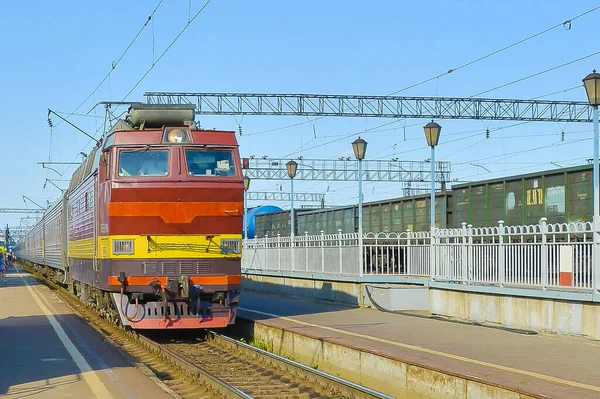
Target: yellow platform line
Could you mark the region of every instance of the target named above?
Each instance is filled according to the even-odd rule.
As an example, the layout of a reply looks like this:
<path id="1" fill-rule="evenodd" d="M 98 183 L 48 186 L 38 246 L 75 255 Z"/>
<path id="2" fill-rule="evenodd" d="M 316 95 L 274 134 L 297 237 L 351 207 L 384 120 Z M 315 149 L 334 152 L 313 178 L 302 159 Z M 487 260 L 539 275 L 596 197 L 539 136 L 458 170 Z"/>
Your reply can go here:
<path id="1" fill-rule="evenodd" d="M 239 307 L 237 308 L 241 310 L 283 320 L 302 325 L 339 333 L 395 346 L 420 352 L 482 366 L 532 377 L 547 381 L 597 392 L 600 392 L 600 387 L 574 381 L 567 380 L 539 373 L 514 368 L 461 356 L 413 345 L 392 341 L 386 339 L 339 329 L 306 322 L 275 314 Z M 400 358 L 396 360 L 402 361 Z"/>
<path id="2" fill-rule="evenodd" d="M 28 284 L 24 276 L 19 269 L 15 266 L 22 280 L 25 284 L 29 292 L 50 323 L 61 342 L 70 355 L 80 371 L 81 375 L 89 387 L 91 391 L 97 398 L 104 399 L 112 399 L 113 397 L 82 355 L 70 339 L 60 324 L 49 309 L 44 305 L 35 289 Z"/>

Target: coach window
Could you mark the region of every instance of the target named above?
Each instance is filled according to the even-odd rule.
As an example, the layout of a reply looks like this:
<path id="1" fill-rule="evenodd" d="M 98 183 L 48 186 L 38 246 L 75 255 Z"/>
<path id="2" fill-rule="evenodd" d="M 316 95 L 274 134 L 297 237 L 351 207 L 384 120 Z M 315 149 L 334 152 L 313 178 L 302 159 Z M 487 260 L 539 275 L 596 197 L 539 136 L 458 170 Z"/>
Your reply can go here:
<path id="1" fill-rule="evenodd" d="M 145 151 L 120 151 L 118 171 L 119 176 L 166 176 L 168 173 L 168 150 L 149 150 Z"/>
<path id="2" fill-rule="evenodd" d="M 220 151 L 208 151 L 186 150 L 186 162 L 189 176 L 235 176 L 236 170 L 234 165 L 232 152 L 219 150 Z"/>

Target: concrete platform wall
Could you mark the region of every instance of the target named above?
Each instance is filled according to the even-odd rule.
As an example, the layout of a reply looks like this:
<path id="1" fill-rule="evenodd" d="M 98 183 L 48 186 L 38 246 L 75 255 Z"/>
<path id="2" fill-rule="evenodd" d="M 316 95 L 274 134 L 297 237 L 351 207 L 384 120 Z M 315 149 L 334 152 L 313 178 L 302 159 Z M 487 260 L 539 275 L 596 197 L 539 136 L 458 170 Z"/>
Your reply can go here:
<path id="1" fill-rule="evenodd" d="M 382 354 L 368 352 L 340 344 L 245 320 L 239 322 L 248 325 L 236 327 L 251 331 L 255 343 L 260 343 L 279 355 L 292 358 L 296 361 L 387 394 L 399 399 L 421 399 L 440 398 L 463 399 L 534 399 L 529 396 L 515 392 L 505 388 L 483 383 L 458 375 L 453 375 L 424 367 L 390 358 Z"/>
<path id="2" fill-rule="evenodd" d="M 315 280 L 311 279 L 274 276 L 246 274 L 242 276 L 242 289 L 283 295 L 287 295 L 300 298 L 323 300 L 338 303 L 359 306 L 364 306 L 363 296 L 361 292 L 361 284 L 354 282 L 335 281 Z"/>
<path id="3" fill-rule="evenodd" d="M 456 291 L 430 288 L 429 293 L 431 312 L 436 314 L 474 321 L 495 323 L 510 327 L 552 332 L 560 334 L 585 336 L 594 339 L 600 339 L 600 304 L 591 302 L 579 302 L 550 299 L 545 299 Z"/>
<path id="4" fill-rule="evenodd" d="M 423 286 L 400 284 L 388 284 L 360 283 L 349 281 L 336 281 L 278 276 L 254 275 L 243 275 L 241 287 L 245 290 L 256 291 L 309 299 L 313 299 L 349 305 L 371 307 L 380 307 L 387 310 L 429 310 L 429 300 L 428 289 Z"/>
<path id="5" fill-rule="evenodd" d="M 585 336 L 594 339 L 600 339 L 600 303 L 546 298 L 525 297 L 514 295 L 503 295 L 446 289 L 371 283 L 361 283 L 353 281 L 343 281 L 323 280 L 277 276 L 244 274 L 242 280 L 243 289 L 309 299 L 323 300 L 348 305 L 373 307 L 365 288 L 368 286 L 372 297 L 379 305 L 388 310 L 428 310 L 434 314 L 470 321 L 493 323 L 509 327 L 551 332 L 560 334 Z"/>

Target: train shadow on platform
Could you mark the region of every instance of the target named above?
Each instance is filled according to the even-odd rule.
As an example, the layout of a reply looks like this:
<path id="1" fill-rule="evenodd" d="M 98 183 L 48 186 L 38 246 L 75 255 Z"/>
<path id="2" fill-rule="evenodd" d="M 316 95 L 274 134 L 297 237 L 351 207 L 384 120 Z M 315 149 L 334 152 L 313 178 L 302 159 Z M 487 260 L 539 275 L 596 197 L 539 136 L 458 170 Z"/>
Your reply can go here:
<path id="1" fill-rule="evenodd" d="M 73 359 L 73 355 L 64 346 L 45 315 L 36 315 L 32 316 L 9 316 L 0 319 L 0 397 L 6 394 L 10 397 L 26 397 L 34 395 L 49 395 L 51 391 L 60 388 L 63 393 L 65 386 L 79 382 L 82 378 L 80 370 Z M 81 327 L 85 321 L 73 314 L 54 315 L 66 335 L 84 357 L 92 370 L 106 370 L 107 374 L 112 374 L 110 368 L 130 366 L 126 360 L 120 356 L 100 355 L 101 350 L 89 332 L 90 327 Z M 3 314 L 7 313 L 5 308 Z"/>
<path id="2" fill-rule="evenodd" d="M 24 293 L 26 284 L 33 287 L 43 284 L 27 273 L 20 273 L 11 266 L 4 282 L 0 282 L 0 397 L 27 397 L 39 395 L 41 397 L 51 396 L 58 397 L 66 390 L 70 393 L 70 385 L 78 383 L 82 378 L 81 372 L 73 358 L 79 356 L 76 352 L 67 350 L 63 340 L 70 348 L 74 345 L 92 370 L 104 370 L 109 377 L 113 374 L 110 368 L 130 367 L 128 361 L 120 355 L 107 352 L 108 346 L 99 334 L 89 326 L 85 320 L 74 314 L 49 308 L 54 313 L 51 318 L 47 317 L 31 295 Z M 47 297 L 42 302 L 46 306 L 54 301 Z M 51 323 L 59 323 L 58 335 Z M 37 296 L 42 297 L 45 290 L 36 290 Z"/>

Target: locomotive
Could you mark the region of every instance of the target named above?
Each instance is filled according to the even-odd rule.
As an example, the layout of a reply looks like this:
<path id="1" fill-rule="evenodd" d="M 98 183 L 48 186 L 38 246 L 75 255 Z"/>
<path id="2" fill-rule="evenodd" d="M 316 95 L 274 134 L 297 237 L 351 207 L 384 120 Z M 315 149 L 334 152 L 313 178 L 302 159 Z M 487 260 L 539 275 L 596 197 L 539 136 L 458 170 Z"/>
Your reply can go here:
<path id="1" fill-rule="evenodd" d="M 133 329 L 184 329 L 224 327 L 235 322 L 241 286 L 241 248 L 243 205 L 243 180 L 237 141 L 234 132 L 193 129 L 194 105 L 163 105 L 132 103 L 125 119 L 119 119 L 73 175 L 68 188 L 57 202 L 48 208 L 42 217 L 17 245 L 15 252 L 20 259 L 28 261 L 45 274 L 59 280 L 83 301 L 94 307 L 103 315 Z"/>

